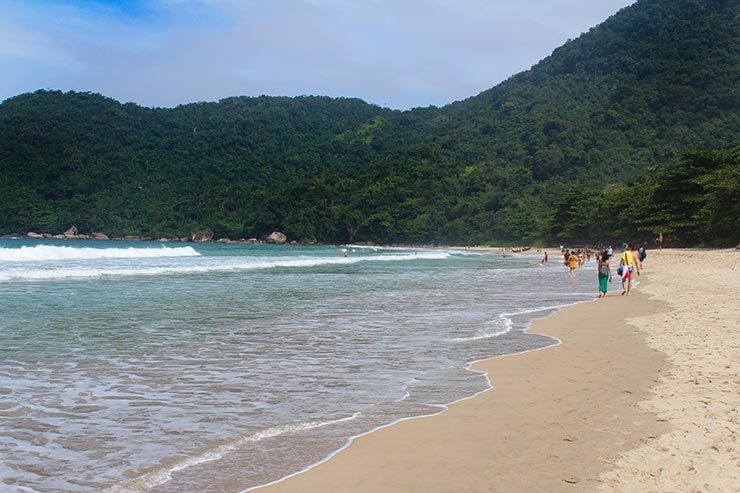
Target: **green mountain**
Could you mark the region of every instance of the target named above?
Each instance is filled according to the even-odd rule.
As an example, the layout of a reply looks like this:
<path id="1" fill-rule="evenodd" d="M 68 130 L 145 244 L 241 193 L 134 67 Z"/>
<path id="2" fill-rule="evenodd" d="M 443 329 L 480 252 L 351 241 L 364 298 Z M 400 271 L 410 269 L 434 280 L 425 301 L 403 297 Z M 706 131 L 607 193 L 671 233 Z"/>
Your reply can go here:
<path id="1" fill-rule="evenodd" d="M 96 94 L 46 91 L 17 96 L 0 104 L 0 232 L 59 231 L 74 223 L 83 231 L 104 231 L 112 235 L 183 236 L 195 229 L 212 228 L 217 237 L 263 236 L 274 228 L 285 231 L 291 239 L 331 242 L 360 241 L 427 243 L 527 242 L 560 239 L 582 241 L 629 235 L 648 238 L 657 229 L 674 232 L 687 241 L 733 242 L 732 233 L 688 235 L 689 219 L 676 226 L 678 215 L 657 214 L 655 221 L 630 221 L 608 230 L 586 229 L 568 210 L 588 205 L 587 210 L 613 213 L 606 205 L 617 189 L 630 209 L 633 181 L 650 183 L 655 194 L 683 150 L 729 150 L 710 165 L 694 169 L 702 177 L 722 168 L 731 206 L 738 162 L 733 148 L 740 140 L 740 3 L 728 0 L 641 0 L 561 47 L 535 66 L 476 96 L 441 108 L 423 108 L 402 112 L 375 107 L 356 99 L 242 97 L 165 109 L 123 104 Z M 714 188 L 707 182 L 695 191 L 699 198 Z"/>

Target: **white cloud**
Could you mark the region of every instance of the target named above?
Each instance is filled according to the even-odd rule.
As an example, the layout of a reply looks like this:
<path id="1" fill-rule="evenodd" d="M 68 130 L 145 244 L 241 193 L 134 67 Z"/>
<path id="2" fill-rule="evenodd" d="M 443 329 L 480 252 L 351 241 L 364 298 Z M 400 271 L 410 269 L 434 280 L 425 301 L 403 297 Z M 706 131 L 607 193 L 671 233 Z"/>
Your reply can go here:
<path id="1" fill-rule="evenodd" d="M 280 95 L 319 94 L 354 97 L 398 108 L 443 104 L 475 94 L 536 63 L 568 38 L 573 38 L 632 0 L 563 0 L 556 2 L 542 0 L 500 1 L 468 0 L 369 0 L 355 2 L 335 0 L 150 0 L 144 12 L 128 16 L 114 10 L 51 6 L 41 11 L 36 3 L 11 2 L 11 14 L 0 21 L 0 67 L 6 75 L 0 83 L 0 99 L 42 87 L 96 91 L 119 99 L 149 105 L 167 105 L 239 95 Z"/>

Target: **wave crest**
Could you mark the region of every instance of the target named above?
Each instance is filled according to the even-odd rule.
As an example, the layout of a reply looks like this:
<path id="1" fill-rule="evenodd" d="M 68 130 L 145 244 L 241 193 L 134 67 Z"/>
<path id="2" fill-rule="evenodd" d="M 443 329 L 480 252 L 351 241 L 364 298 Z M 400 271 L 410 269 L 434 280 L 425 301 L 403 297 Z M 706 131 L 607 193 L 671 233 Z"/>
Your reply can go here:
<path id="1" fill-rule="evenodd" d="M 120 268 L 115 267 L 79 266 L 68 268 L 6 269 L 0 272 L 0 281 L 26 280 L 63 279 L 75 278 L 80 279 L 119 276 L 144 276 L 200 274 L 214 272 L 229 272 L 279 268 L 303 268 L 330 265 L 350 265 L 356 263 L 378 261 L 438 260 L 448 258 L 448 254 L 443 252 L 425 254 L 385 255 L 361 256 L 346 258 L 342 257 L 326 258 L 291 258 L 254 261 L 232 261 L 207 264 L 141 266 L 137 267 L 128 266 Z M 191 249 L 195 255 L 201 255 Z"/>
<path id="2" fill-rule="evenodd" d="M 94 248 L 86 247 L 80 248 L 65 246 L 37 245 L 32 247 L 24 246 L 17 248 L 0 248 L 0 261 L 9 262 L 23 262 L 71 260 L 113 258 L 140 258 L 163 257 L 179 257 L 200 256 L 200 254 L 191 247 L 178 247 L 172 248 L 164 246 L 157 248 Z"/>

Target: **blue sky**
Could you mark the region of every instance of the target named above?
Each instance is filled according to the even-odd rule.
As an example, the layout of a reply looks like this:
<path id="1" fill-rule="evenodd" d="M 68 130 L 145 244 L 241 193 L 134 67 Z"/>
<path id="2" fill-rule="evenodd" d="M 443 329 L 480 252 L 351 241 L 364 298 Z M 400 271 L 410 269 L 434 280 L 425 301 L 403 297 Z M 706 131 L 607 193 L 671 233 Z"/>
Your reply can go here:
<path id="1" fill-rule="evenodd" d="M 368 102 L 399 109 L 432 105 L 440 106 L 476 94 L 535 64 L 558 46 L 630 4 L 631 0 L 170 0 L 2 0 L 0 16 L 0 100 L 41 88 L 98 92 L 125 102 L 131 101 L 148 106 L 169 106 L 196 101 L 212 101 L 235 95 L 257 96 L 262 94 L 292 96 L 308 94 L 362 98 Z"/>

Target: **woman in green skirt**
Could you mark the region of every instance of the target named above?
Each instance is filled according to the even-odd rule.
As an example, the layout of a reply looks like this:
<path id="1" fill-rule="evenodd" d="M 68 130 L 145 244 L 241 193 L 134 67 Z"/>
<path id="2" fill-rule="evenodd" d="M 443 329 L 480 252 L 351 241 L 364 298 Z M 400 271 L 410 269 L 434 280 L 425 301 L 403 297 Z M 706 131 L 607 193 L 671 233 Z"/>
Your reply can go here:
<path id="1" fill-rule="evenodd" d="M 610 262 L 606 249 L 600 253 L 598 260 L 598 268 L 599 290 L 598 299 L 606 296 L 608 284 L 611 280 L 611 274 L 609 262 Z"/>

